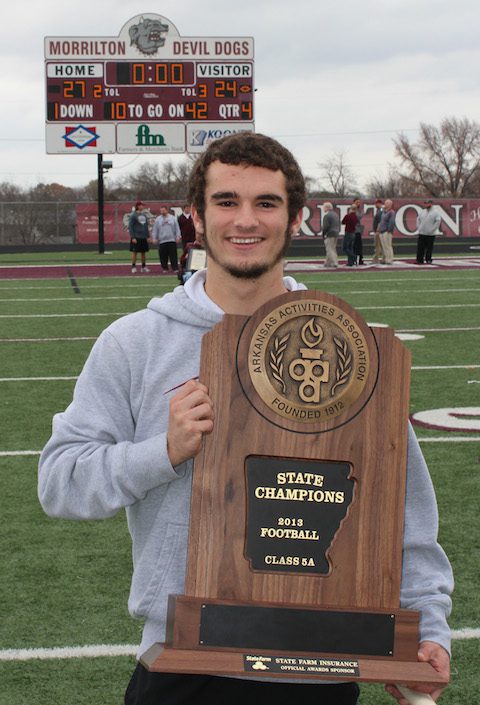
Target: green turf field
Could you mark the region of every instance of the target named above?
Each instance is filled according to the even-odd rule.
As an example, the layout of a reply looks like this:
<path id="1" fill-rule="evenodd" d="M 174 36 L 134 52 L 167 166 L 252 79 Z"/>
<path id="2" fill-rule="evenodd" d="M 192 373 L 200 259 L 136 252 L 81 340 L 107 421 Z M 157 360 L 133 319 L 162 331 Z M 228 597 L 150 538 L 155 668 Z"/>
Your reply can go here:
<path id="1" fill-rule="evenodd" d="M 2 434 L 0 442 L 0 490 L 2 577 L 0 584 L 1 623 L 0 638 L 0 705 L 119 705 L 135 659 L 132 655 L 65 658 L 27 659 L 24 650 L 107 645 L 135 645 L 139 640 L 141 625 L 129 617 L 126 606 L 131 568 L 129 537 L 123 514 L 103 522 L 70 522 L 50 519 L 43 514 L 36 497 L 37 454 L 49 436 L 52 415 L 69 404 L 76 378 L 98 333 L 118 316 L 144 307 L 150 298 L 169 290 L 178 283 L 174 276 L 76 279 L 80 293 L 75 293 L 68 278 L 44 280 L 0 280 L 0 401 Z M 419 331 L 423 338 L 405 343 L 412 352 L 411 412 L 446 407 L 480 407 L 480 272 L 473 270 L 379 270 L 295 275 L 309 287 L 329 291 L 357 307 L 368 322 L 387 324 L 400 331 Z M 478 498 L 480 491 L 480 431 L 471 434 L 416 427 L 436 488 L 440 512 L 440 538 L 454 566 L 456 585 L 451 625 L 454 630 L 480 629 L 480 540 Z M 446 705 L 475 705 L 480 702 L 477 668 L 480 658 L 480 642 L 478 638 L 455 640 L 452 683 L 440 701 Z M 395 702 L 378 686 L 362 686 L 361 705 L 384 705 Z M 93 261 L 91 256 L 54 255 L 61 262 Z M 0 257 L 0 264 L 23 263 L 18 255 Z M 29 254 L 28 260 L 49 263 L 48 257 Z M 477 442 L 454 441 L 468 436 Z"/>

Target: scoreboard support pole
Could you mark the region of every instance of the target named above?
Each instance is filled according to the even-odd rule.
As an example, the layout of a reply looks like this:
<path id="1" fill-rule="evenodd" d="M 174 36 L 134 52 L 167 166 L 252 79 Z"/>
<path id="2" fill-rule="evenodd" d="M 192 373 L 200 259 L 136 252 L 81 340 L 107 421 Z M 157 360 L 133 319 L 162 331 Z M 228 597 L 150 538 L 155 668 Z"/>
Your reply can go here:
<path id="1" fill-rule="evenodd" d="M 97 178 L 98 196 L 98 250 L 99 254 L 104 254 L 105 250 L 104 241 L 104 190 L 103 173 L 104 175 L 103 166 L 103 154 L 97 154 L 97 166 L 98 174 Z"/>

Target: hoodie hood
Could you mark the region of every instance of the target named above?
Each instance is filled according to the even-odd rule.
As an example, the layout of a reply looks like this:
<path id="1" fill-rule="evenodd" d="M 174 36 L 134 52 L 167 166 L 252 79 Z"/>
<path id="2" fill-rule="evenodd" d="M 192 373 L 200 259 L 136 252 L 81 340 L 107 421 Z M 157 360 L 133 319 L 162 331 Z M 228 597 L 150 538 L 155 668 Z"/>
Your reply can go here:
<path id="1" fill-rule="evenodd" d="M 184 287 L 180 285 L 176 287 L 173 291 L 162 296 L 153 298 L 147 305 L 147 309 L 164 315 L 174 320 L 187 325 L 209 328 L 222 320 L 223 316 L 222 312 L 213 311 L 197 302 L 186 294 Z"/>
<path id="2" fill-rule="evenodd" d="M 160 297 L 153 298 L 149 303 L 147 308 L 161 314 L 185 324 L 210 328 L 222 320 L 224 313 L 207 295 L 205 291 L 206 274 L 208 270 L 204 269 L 196 272 L 184 286 L 177 286 L 172 292 Z M 306 286 L 289 276 L 283 278 L 285 287 L 289 291 L 305 290 Z"/>

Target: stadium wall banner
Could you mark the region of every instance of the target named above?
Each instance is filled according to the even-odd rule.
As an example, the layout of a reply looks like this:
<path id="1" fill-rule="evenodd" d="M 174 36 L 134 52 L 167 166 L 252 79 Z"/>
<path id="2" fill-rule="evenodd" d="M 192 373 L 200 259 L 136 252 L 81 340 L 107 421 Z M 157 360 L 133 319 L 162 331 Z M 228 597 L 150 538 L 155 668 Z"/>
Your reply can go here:
<path id="1" fill-rule="evenodd" d="M 434 205 L 440 210 L 441 223 L 438 235 L 446 238 L 471 237 L 478 237 L 480 233 L 480 199 L 439 199 L 434 201 Z M 132 204 L 120 202 L 106 202 L 104 208 L 104 238 L 106 243 L 129 241 L 128 228 L 128 219 L 132 210 Z M 394 208 L 396 212 L 396 222 L 394 237 L 407 239 L 417 236 L 416 219 L 423 207 L 422 199 L 399 199 L 394 201 Z M 84 244 L 98 242 L 98 207 L 95 202 L 76 204 L 76 218 L 77 242 Z M 324 199 L 309 199 L 305 207 L 303 221 L 298 237 L 304 239 L 321 235 Z M 146 201 L 152 223 L 159 211 L 161 205 L 167 205 L 177 217 L 181 212 L 184 202 L 174 201 Z M 374 199 L 365 199 L 364 204 L 364 215 L 363 220 L 365 237 L 370 237 L 375 210 Z M 352 201 L 346 199 L 338 200 L 330 199 L 341 221 Z"/>

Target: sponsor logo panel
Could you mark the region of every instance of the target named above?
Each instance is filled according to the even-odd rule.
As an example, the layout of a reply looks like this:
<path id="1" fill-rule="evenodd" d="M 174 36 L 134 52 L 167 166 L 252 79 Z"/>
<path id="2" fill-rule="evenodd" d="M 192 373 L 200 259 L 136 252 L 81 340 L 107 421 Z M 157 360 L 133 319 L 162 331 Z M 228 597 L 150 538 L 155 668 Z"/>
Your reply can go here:
<path id="1" fill-rule="evenodd" d="M 83 154 L 101 153 L 108 154 L 115 153 L 116 149 L 115 129 L 115 125 L 106 123 L 100 124 L 85 122 L 86 123 L 58 124 L 46 124 L 46 150 L 47 154 L 72 154 L 76 153 Z"/>
<path id="2" fill-rule="evenodd" d="M 183 124 L 144 123 L 126 123 L 117 125 L 117 153 L 184 153 L 186 149 L 185 132 L 185 128 Z"/>
<path id="3" fill-rule="evenodd" d="M 209 123 L 203 124 L 193 123 L 187 124 L 187 150 L 191 153 L 199 153 L 204 151 L 208 146 L 212 142 L 223 137 L 243 131 L 254 132 L 254 127 L 253 123 L 230 123 L 227 125 L 224 123 Z"/>

